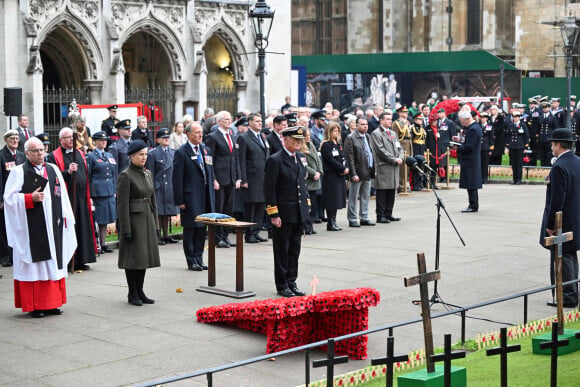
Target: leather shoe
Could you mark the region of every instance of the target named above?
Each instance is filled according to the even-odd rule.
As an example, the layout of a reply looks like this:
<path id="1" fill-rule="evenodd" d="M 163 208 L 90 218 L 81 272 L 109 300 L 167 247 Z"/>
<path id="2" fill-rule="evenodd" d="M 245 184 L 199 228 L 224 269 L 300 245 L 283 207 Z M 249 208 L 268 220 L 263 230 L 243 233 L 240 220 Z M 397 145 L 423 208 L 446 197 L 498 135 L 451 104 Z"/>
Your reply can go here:
<path id="1" fill-rule="evenodd" d="M 377 223 L 389 223 L 391 222 L 388 218 L 383 216 L 384 217 L 378 217 L 377 219 Z"/>
<path id="2" fill-rule="evenodd" d="M 230 246 L 228 242 L 224 240 L 219 240 L 216 245 L 216 247 L 221 248 L 229 248 Z"/>
<path id="3" fill-rule="evenodd" d="M 557 307 L 557 303 L 554 301 L 549 301 L 546 304 L 548 305 L 546 306 Z"/>
<path id="4" fill-rule="evenodd" d="M 361 226 L 375 226 L 375 223 L 369 220 L 361 220 L 360 223 Z"/>
<path id="5" fill-rule="evenodd" d="M 135 306 L 142 306 L 143 304 L 143 303 L 136 292 L 136 291 L 131 292 L 128 295 L 128 303 Z"/>
<path id="6" fill-rule="evenodd" d="M 320 219 L 316 219 L 312 221 L 314 222 L 312 223 L 318 224 L 322 223 L 322 220 Z"/>
<path id="7" fill-rule="evenodd" d="M 202 271 L 203 269 L 202 267 L 196 264 L 194 264 L 190 266 L 189 265 L 188 270 L 195 271 Z"/>
<path id="8" fill-rule="evenodd" d="M 141 300 L 143 304 L 154 304 L 155 302 L 154 300 L 147 297 L 143 291 L 144 290 L 138 290 L 138 293 L 137 291 L 140 300 Z"/>
<path id="9" fill-rule="evenodd" d="M 86 271 L 90 270 L 90 266 L 86 264 L 82 264 L 84 265 L 75 266 L 74 270 L 77 271 Z"/>
<path id="10" fill-rule="evenodd" d="M 178 240 L 175 239 L 171 237 L 165 237 L 164 239 L 167 243 L 172 244 L 178 243 Z"/>
<path id="11" fill-rule="evenodd" d="M 266 242 L 269 240 L 267 239 L 262 237 L 258 234 L 257 233 L 254 235 L 257 241 L 260 242 Z"/>
<path id="12" fill-rule="evenodd" d="M 234 242 L 232 242 L 228 240 L 224 241 L 231 247 L 236 247 L 236 243 Z"/>
<path id="13" fill-rule="evenodd" d="M 158 241 L 158 245 L 161 246 L 165 245 L 168 243 L 163 239 L 159 239 Z"/>
<path id="14" fill-rule="evenodd" d="M 104 247 L 101 247 L 101 252 L 104 253 L 112 253 L 113 251 L 113 250 L 106 246 L 102 246 Z"/>
<path id="15" fill-rule="evenodd" d="M 293 295 L 300 296 L 306 296 L 306 293 L 299 289 L 300 288 L 294 287 L 289 289 L 295 294 Z"/>
<path id="16" fill-rule="evenodd" d="M 259 243 L 258 239 L 253 235 L 251 235 L 245 238 L 245 242 L 248 243 L 254 244 Z"/>
<path id="17" fill-rule="evenodd" d="M 45 313 L 39 310 L 36 310 L 29 312 L 30 317 L 35 318 L 41 318 L 45 317 Z"/>
<path id="18" fill-rule="evenodd" d="M 53 309 L 40 311 L 46 315 L 59 315 L 63 314 L 63 310 L 58 308 Z"/>
<path id="19" fill-rule="evenodd" d="M 317 234 L 317 231 L 313 230 L 308 230 L 304 233 L 306 233 L 306 235 L 312 235 Z"/>
<path id="20" fill-rule="evenodd" d="M 354 222 L 349 221 L 349 227 L 360 227 L 361 225 L 357 222 L 356 221 Z"/>
<path id="21" fill-rule="evenodd" d="M 466 208 L 465 208 L 460 211 L 463 213 L 469 213 L 478 212 L 478 209 L 468 208 L 470 207 Z"/>
<path id="22" fill-rule="evenodd" d="M 402 219 L 400 217 L 396 217 L 390 216 L 386 218 L 392 222 L 399 221 Z"/>
<path id="23" fill-rule="evenodd" d="M 287 289 L 280 290 L 276 293 L 279 295 L 283 297 L 290 298 L 290 297 L 294 297 L 295 295 L 290 289 L 286 288 Z"/>
<path id="24" fill-rule="evenodd" d="M 208 270 L 208 266 L 202 263 L 201 265 L 197 265 L 200 267 L 204 270 Z"/>
<path id="25" fill-rule="evenodd" d="M 339 227 L 332 223 L 333 224 L 327 224 L 327 231 L 340 231 L 341 229 Z"/>

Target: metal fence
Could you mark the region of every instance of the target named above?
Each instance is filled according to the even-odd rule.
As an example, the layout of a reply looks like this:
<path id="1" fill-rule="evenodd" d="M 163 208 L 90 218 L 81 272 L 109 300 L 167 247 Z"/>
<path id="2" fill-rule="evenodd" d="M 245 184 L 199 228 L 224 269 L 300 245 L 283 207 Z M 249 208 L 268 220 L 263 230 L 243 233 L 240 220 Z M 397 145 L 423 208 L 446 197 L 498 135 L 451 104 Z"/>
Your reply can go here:
<path id="1" fill-rule="evenodd" d="M 211 88 L 207 90 L 207 99 L 208 107 L 211 107 L 215 112 L 222 111 L 227 111 L 234 115 L 235 115 L 237 108 L 237 96 L 236 92 L 234 88 L 229 88 L 225 87 L 223 88 L 220 87 L 216 88 Z"/>
<path id="2" fill-rule="evenodd" d="M 50 149 L 54 149 L 59 146 L 58 137 L 58 132 L 65 126 L 70 125 L 68 117 L 70 103 L 75 99 L 78 104 L 91 104 L 89 88 L 51 88 L 43 89 L 43 107 L 44 115 L 43 120 L 44 126 L 44 130 L 49 136 L 51 143 Z"/>
<path id="3" fill-rule="evenodd" d="M 363 331 L 324 340 L 290 349 L 264 355 L 229 364 L 180 375 L 145 383 L 139 386 L 156 386 L 206 375 L 208 387 L 213 387 L 213 375 L 217 373 L 282 356 L 304 351 L 305 361 L 305 369 L 304 373 L 306 386 L 310 384 L 311 351 L 322 346 L 327 346 L 328 349 L 335 347 L 328 344 L 332 341 L 337 342 L 354 338 L 364 335 L 368 335 L 381 332 L 388 330 L 388 335 L 393 336 L 395 327 L 397 328 L 422 322 L 421 317 L 399 322 L 385 325 Z M 528 321 L 528 297 L 533 294 L 544 292 L 550 290 L 555 289 L 555 285 L 551 285 L 514 294 L 498 298 L 492 300 L 463 307 L 459 307 L 443 312 L 431 315 L 431 319 L 435 319 L 452 315 L 459 315 L 461 318 L 460 336 L 462 345 L 466 340 L 466 324 L 468 311 L 516 299 L 523 298 L 523 321 L 525 325 Z M 568 282 L 564 282 L 563 286 L 567 285 L 578 284 L 580 279 L 576 279 Z M 327 353 L 328 359 L 335 354 Z M 329 380 L 327 384 L 329 386 L 333 385 Z"/>

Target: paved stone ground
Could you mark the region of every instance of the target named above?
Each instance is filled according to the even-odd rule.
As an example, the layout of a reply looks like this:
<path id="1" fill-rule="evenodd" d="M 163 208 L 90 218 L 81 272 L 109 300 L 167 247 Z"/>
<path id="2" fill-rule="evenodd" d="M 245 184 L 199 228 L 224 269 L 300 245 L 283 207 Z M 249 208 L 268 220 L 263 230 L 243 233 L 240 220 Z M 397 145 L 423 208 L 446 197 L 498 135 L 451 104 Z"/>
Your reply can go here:
<path id="1" fill-rule="evenodd" d="M 63 315 L 34 320 L 14 308 L 11 272 L 5 268 L 0 269 L 4 276 L 0 281 L 0 384 L 21 385 L 128 385 L 226 364 L 265 354 L 266 340 L 264 336 L 229 327 L 196 323 L 194 314 L 198 308 L 234 302 L 233 299 L 196 292 L 196 287 L 207 284 L 207 272 L 187 272 L 180 244 L 160 247 L 163 267 L 147 271 L 145 292 L 157 301 L 153 306 L 134 307 L 127 303 L 124 273 L 116 268 L 116 253 L 102 255 L 90 271 L 75 275 L 67 280 L 68 301 Z M 545 285 L 549 282 L 548 253 L 538 245 L 539 225 L 543 209 L 545 187 L 494 185 L 486 185 L 480 192 L 481 212 L 474 214 L 459 213 L 468 201 L 466 191 L 457 189 L 438 191 L 467 246 L 463 248 L 446 216 L 442 214 L 441 265 L 442 278 L 439 284 L 439 293 L 447 303 L 466 305 Z M 339 224 L 346 229 L 340 232 L 328 232 L 318 224 L 318 234 L 304 238 L 300 266 L 299 286 L 306 291 L 313 275 L 320 277 L 319 292 L 358 287 L 373 287 L 380 291 L 382 300 L 379 306 L 370 309 L 370 327 L 418 317 L 420 310 L 410 302 L 418 297 L 418 287 L 404 288 L 403 277 L 416 274 L 416 252 L 425 252 L 429 269 L 434 267 L 436 210 L 433 193 L 420 192 L 408 197 L 397 197 L 395 214 L 404 218 L 401 222 L 358 229 L 348 228 L 345 210 L 339 211 Z M 304 383 L 304 356 L 296 354 L 216 374 L 213 379 L 215 386 L 294 386 Z M 271 242 L 246 246 L 245 286 L 258 294 L 253 300 L 275 298 Z M 523 302 L 519 300 L 469 312 L 468 316 L 519 324 L 523 319 Z M 424 347 L 420 324 L 394 330 L 397 353 Z M 235 275 L 234 249 L 219 249 L 217 284 L 233 288 Z M 460 338 L 460 317 L 452 316 L 433 321 L 436 347 L 442 345 L 444 333 L 452 333 L 455 340 Z M 550 296 L 546 293 L 529 297 L 529 319 L 542 318 L 555 312 L 544 304 Z M 386 333 L 369 336 L 368 358 L 383 356 L 386 348 Z M 498 328 L 500 324 L 474 319 L 467 319 L 467 337 Z M 337 374 L 370 365 L 370 359 L 338 366 Z M 206 385 L 206 379 L 201 377 L 176 385 Z M 324 378 L 324 369 L 311 370 L 312 380 Z M 446 309 L 438 303 L 432 309 L 435 314 Z M 323 358 L 323 352 L 315 352 L 312 358 Z M 178 287 L 184 288 L 184 293 L 175 293 Z"/>

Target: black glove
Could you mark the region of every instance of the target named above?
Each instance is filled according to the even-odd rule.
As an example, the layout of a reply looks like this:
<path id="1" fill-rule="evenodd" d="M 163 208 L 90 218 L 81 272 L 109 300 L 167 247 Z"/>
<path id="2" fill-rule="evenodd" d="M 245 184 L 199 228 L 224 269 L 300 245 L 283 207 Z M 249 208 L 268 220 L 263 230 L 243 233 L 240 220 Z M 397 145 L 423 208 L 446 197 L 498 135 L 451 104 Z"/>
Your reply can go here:
<path id="1" fill-rule="evenodd" d="M 133 240 L 133 234 L 129 232 L 130 233 L 124 233 L 123 236 L 124 240 L 128 242 L 132 242 Z"/>
<path id="2" fill-rule="evenodd" d="M 159 239 L 161 239 L 161 234 L 160 230 L 156 230 L 157 239 L 161 240 Z"/>

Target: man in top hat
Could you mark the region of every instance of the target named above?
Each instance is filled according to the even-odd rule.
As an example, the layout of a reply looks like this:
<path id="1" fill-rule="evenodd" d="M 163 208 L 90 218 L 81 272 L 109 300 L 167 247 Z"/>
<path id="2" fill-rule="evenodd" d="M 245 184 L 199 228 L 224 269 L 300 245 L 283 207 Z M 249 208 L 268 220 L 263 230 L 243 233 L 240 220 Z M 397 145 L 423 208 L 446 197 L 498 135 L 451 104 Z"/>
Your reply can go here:
<path id="1" fill-rule="evenodd" d="M 270 154 L 273 154 L 282 149 L 283 145 L 281 131 L 288 127 L 288 121 L 286 117 L 287 116 L 279 115 L 273 118 L 273 129 L 266 137 L 268 143 L 270 148 Z"/>
<path id="2" fill-rule="evenodd" d="M 546 167 L 551 165 L 551 160 L 552 156 L 550 143 L 548 139 L 549 139 L 553 130 L 558 127 L 557 122 L 550 110 L 550 103 L 544 100 L 541 104 L 542 110 L 539 114 L 537 121 L 534 121 L 535 126 L 532 132 L 535 133 L 535 140 L 537 156 L 540 161 L 541 165 Z"/>
<path id="3" fill-rule="evenodd" d="M 316 149 L 320 149 L 320 146 L 324 137 L 324 129 L 326 125 L 325 110 L 320 110 L 312 113 L 310 118 L 313 120 L 313 124 L 311 128 L 311 142 L 315 145 Z"/>
<path id="4" fill-rule="evenodd" d="M 49 135 L 46 133 L 42 133 L 35 136 L 35 137 L 42 141 L 43 146 L 44 144 L 45 153 L 48 154 L 50 145 L 51 144 L 50 142 Z"/>
<path id="5" fill-rule="evenodd" d="M 302 127 L 290 127 L 282 131 L 284 145 L 282 149 L 271 156 L 267 161 L 264 182 L 264 192 L 267 214 L 272 224 L 275 281 L 277 293 L 283 297 L 304 296 L 304 292 L 297 287 L 298 263 L 301 247 L 301 239 L 304 232 L 304 223 L 308 220 L 310 203 L 306 183 L 306 156 L 299 151 L 304 140 L 304 131 Z"/>
<path id="6" fill-rule="evenodd" d="M 116 129 L 119 135 L 119 139 L 112 144 L 108 150 L 113 156 L 116 162 L 117 170 L 117 176 L 129 166 L 129 156 L 127 155 L 128 147 L 131 141 L 131 120 L 127 119 L 121 120 L 116 124 Z"/>
<path id="7" fill-rule="evenodd" d="M 132 141 L 138 140 L 142 140 L 147 144 L 149 148 L 154 148 L 154 140 L 153 133 L 148 127 L 148 122 L 147 117 L 143 116 L 139 116 L 137 119 L 137 127 L 132 131 L 131 136 Z"/>
<path id="8" fill-rule="evenodd" d="M 573 133 L 564 128 L 558 128 L 552 132 L 549 138 L 553 155 L 557 158 L 549 173 L 546 195 L 546 201 L 540 233 L 540 245 L 544 246 L 544 238 L 553 235 L 557 232 L 555 225 L 555 214 L 559 211 L 563 211 L 562 232 L 573 232 L 573 240 L 564 243 L 562 247 L 562 282 L 578 279 L 578 263 L 577 252 L 580 248 L 580 194 L 580 159 L 572 151 L 573 145 L 576 139 Z M 563 286 L 563 307 L 575 308 L 578 304 L 578 283 L 571 285 Z M 551 284 L 555 283 L 554 259 L 557 246 L 549 246 L 551 259 L 550 270 Z M 553 301 L 547 305 L 556 306 Z"/>
<path id="9" fill-rule="evenodd" d="M 408 115 L 408 109 L 404 104 L 397 109 L 398 118 L 392 125 L 392 130 L 396 133 L 405 156 L 413 156 L 413 149 L 412 145 L 410 125 L 407 119 Z M 403 167 L 399 169 L 399 185 L 398 192 L 402 192 L 409 179 L 408 171 Z"/>
<path id="10" fill-rule="evenodd" d="M 521 119 L 521 113 L 515 110 L 512 114 L 512 120 L 507 124 L 506 143 L 506 150 L 509 151 L 509 158 L 512 169 L 513 181 L 509 184 L 514 184 L 518 185 L 521 184 L 523 163 L 523 153 L 524 149 L 529 147 L 529 134 L 528 129 L 524 122 Z"/>
<path id="11" fill-rule="evenodd" d="M 26 157 L 24 153 L 18 150 L 20 137 L 17 130 L 12 129 L 6 131 L 4 135 L 4 140 L 6 144 L 0 151 L 0 169 L 1 173 L 0 198 L 0 222 L 0 262 L 4 267 L 12 266 L 12 250 L 8 245 L 6 233 L 3 199 L 6 183 L 10 173 L 16 166 L 22 164 L 26 161 Z"/>
<path id="12" fill-rule="evenodd" d="M 156 135 L 158 146 L 150 151 L 147 158 L 145 166 L 151 173 L 154 184 L 160 233 L 158 243 L 160 245 L 164 245 L 168 243 L 177 243 L 177 241 L 169 235 L 169 224 L 171 217 L 177 215 L 177 209 L 174 203 L 174 199 L 172 179 L 173 171 L 173 163 L 175 150 L 169 147 L 170 130 L 166 128 L 161 128 Z"/>
<path id="13" fill-rule="evenodd" d="M 109 117 L 102 121 L 101 127 L 101 131 L 104 131 L 110 139 L 108 145 L 110 147 L 111 143 L 119 139 L 119 134 L 116 125 L 119 121 L 116 116 L 117 116 L 118 105 L 111 105 L 107 107 L 109 113 Z"/>
<path id="14" fill-rule="evenodd" d="M 70 269 L 79 270 L 90 270 L 88 263 L 96 262 L 97 245 L 95 239 L 94 224 L 91 207 L 91 199 L 87 165 L 84 153 L 78 149 L 74 149 L 73 133 L 70 128 L 64 127 L 59 133 L 60 146 L 47 156 L 47 161 L 57 165 L 63 176 L 66 184 L 76 221 L 75 226 L 76 238 L 78 244 L 74 259 L 74 266 Z"/>

